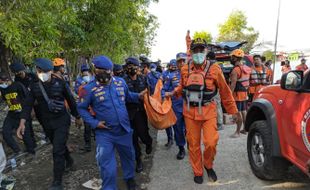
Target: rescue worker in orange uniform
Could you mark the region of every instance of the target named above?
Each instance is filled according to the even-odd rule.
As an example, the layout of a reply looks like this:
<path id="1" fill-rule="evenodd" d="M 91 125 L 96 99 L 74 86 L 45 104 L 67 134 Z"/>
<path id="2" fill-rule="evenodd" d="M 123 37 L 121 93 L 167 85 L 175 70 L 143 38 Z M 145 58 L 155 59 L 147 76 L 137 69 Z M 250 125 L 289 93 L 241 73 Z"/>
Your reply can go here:
<path id="1" fill-rule="evenodd" d="M 192 63 L 187 68 L 183 65 L 182 69 L 180 85 L 171 92 L 167 92 L 165 96 L 178 96 L 183 95 L 184 101 L 183 108 L 183 112 L 186 128 L 186 136 L 188 144 L 190 161 L 194 175 L 194 182 L 198 184 L 203 184 L 203 168 L 205 168 L 211 181 L 217 181 L 217 176 L 213 168 L 213 163 L 216 153 L 216 147 L 219 137 L 217 130 L 217 113 L 216 104 L 213 98 L 217 93 L 218 89 L 221 96 L 223 104 L 229 114 L 234 114 L 234 119 L 238 120 L 241 119 L 231 92 L 225 80 L 220 67 L 216 64 L 211 64 L 206 60 L 207 48 L 206 41 L 199 38 L 192 41 L 190 49 L 191 49 Z M 202 157 L 201 146 L 201 142 L 202 140 L 205 148 Z"/>
<path id="2" fill-rule="evenodd" d="M 53 74 L 59 78 L 67 82 L 68 85 L 70 86 L 68 82 L 69 82 L 65 76 L 65 61 L 62 59 L 60 58 L 56 58 L 53 60 L 54 70 Z"/>
<path id="3" fill-rule="evenodd" d="M 242 117 L 242 120 L 237 123 L 237 127 L 236 132 L 232 135 L 229 137 L 234 138 L 240 137 L 240 133 L 245 134 L 246 134 L 245 129 L 241 130 L 242 123 L 244 127 L 245 122 L 247 107 L 247 98 L 248 100 L 247 92 L 249 87 L 249 83 L 251 71 L 251 68 L 243 64 L 242 61 L 244 54 L 243 50 L 239 49 L 237 49 L 231 52 L 231 64 L 235 66 L 234 67 L 230 75 L 230 88 L 233 93 L 233 96 L 236 102 L 236 103 L 238 110 Z"/>
<path id="4" fill-rule="evenodd" d="M 267 82 L 268 80 L 269 84 L 272 84 L 273 75 L 273 71 L 271 67 L 272 63 L 272 60 L 268 60 L 265 64 L 266 68 L 267 66 L 268 71 L 266 71 L 270 73 L 270 75 L 267 79 Z"/>
<path id="5" fill-rule="evenodd" d="M 295 69 L 301 71 L 306 72 L 304 71 L 308 70 L 308 68 L 306 64 L 306 59 L 302 58 L 301 60 L 301 64 L 297 65 Z"/>
<path id="6" fill-rule="evenodd" d="M 259 91 L 262 87 L 269 85 L 270 83 L 268 80 L 272 74 L 270 70 L 264 65 L 263 66 L 262 60 L 260 55 L 255 55 L 253 56 L 254 62 L 254 66 L 252 67 L 252 71 L 250 77 L 249 97 L 249 102 L 252 102 L 253 100 L 254 94 Z"/>

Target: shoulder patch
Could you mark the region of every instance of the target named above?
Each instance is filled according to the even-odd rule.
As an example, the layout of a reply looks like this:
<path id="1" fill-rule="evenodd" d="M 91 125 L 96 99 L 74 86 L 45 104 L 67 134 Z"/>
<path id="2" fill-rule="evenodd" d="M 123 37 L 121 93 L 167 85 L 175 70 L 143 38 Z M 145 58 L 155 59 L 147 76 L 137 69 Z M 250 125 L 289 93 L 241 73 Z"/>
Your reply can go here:
<path id="1" fill-rule="evenodd" d="M 97 87 L 93 87 L 91 90 L 92 92 L 97 90 Z"/>

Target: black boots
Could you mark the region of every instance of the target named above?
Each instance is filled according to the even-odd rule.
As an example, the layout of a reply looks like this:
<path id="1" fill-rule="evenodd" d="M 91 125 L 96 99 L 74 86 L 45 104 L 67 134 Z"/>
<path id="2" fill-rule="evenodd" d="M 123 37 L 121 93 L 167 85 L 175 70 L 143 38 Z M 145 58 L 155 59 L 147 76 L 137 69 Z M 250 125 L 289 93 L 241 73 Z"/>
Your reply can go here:
<path id="1" fill-rule="evenodd" d="M 143 170 L 143 165 L 141 159 L 137 159 L 136 162 L 136 171 L 137 173 L 141 173 Z"/>
<path id="2" fill-rule="evenodd" d="M 74 161 L 72 157 L 70 156 L 66 159 L 65 166 L 65 172 L 68 172 L 73 170 L 74 169 L 73 165 L 74 167 Z"/>
<path id="3" fill-rule="evenodd" d="M 202 184 L 203 182 L 203 177 L 201 176 L 195 176 L 194 178 L 194 182 L 198 184 Z"/>
<path id="4" fill-rule="evenodd" d="M 169 139 L 167 143 L 166 142 L 165 147 L 170 148 L 173 144 L 173 140 L 171 139 Z"/>
<path id="5" fill-rule="evenodd" d="M 207 170 L 208 177 L 211 183 L 212 182 L 216 182 L 217 180 L 217 176 L 215 172 L 211 167 L 211 169 L 207 169 L 205 166 L 206 172 Z M 203 177 L 201 176 L 195 176 L 194 178 L 194 182 L 198 184 L 202 184 L 203 182 Z"/>
<path id="6" fill-rule="evenodd" d="M 208 175 L 209 180 L 213 181 L 214 182 L 218 181 L 217 180 L 217 176 L 215 172 L 212 168 L 210 169 L 208 169 L 205 167 L 206 170 Z"/>
<path id="7" fill-rule="evenodd" d="M 47 189 L 49 190 L 63 190 L 62 182 L 60 181 L 54 180 L 56 181 L 53 181 L 52 185 Z"/>
<path id="8" fill-rule="evenodd" d="M 134 179 L 133 178 L 126 181 L 127 189 L 130 190 L 136 190 L 136 183 Z"/>
<path id="9" fill-rule="evenodd" d="M 177 155 L 177 160 L 181 160 L 184 159 L 185 155 L 185 150 L 183 146 L 179 146 L 179 151 Z"/>

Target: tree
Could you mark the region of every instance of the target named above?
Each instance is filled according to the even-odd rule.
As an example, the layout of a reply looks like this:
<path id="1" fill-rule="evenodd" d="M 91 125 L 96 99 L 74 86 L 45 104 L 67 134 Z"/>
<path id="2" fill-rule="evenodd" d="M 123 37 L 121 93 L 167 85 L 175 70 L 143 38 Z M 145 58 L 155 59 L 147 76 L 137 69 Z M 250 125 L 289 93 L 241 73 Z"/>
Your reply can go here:
<path id="1" fill-rule="evenodd" d="M 213 40 L 211 33 L 210 33 L 206 31 L 199 31 L 201 32 L 196 31 L 194 34 L 193 38 L 196 39 L 196 38 L 200 38 L 206 40 L 207 44 L 208 43 L 212 42 L 212 38 Z"/>
<path id="2" fill-rule="evenodd" d="M 263 56 L 267 57 L 266 58 L 266 60 L 273 60 L 274 58 L 274 52 L 272 50 L 268 50 L 263 52 Z"/>
<path id="3" fill-rule="evenodd" d="M 247 22 L 247 18 L 243 12 L 241 11 L 233 11 L 229 16 L 227 20 L 223 24 L 219 25 L 219 37 L 218 35 L 217 41 L 245 41 L 249 42 L 243 46 L 243 49 L 247 52 L 249 52 L 258 38 L 259 34 L 257 31 L 255 31 L 253 27 L 249 27 Z"/>
<path id="4" fill-rule="evenodd" d="M 76 63 L 81 56 L 90 58 L 95 55 L 104 54 L 110 57 L 115 63 L 121 63 L 127 55 L 149 54 L 152 43 L 156 33 L 157 23 L 157 18 L 149 13 L 147 9 L 150 2 L 158 0 L 139 0 L 135 1 L 121 0 L 117 1 L 103 0 L 34 0 L 21 1 L 1 0 L 0 5 L 0 64 L 7 69 L 7 64 L 12 56 L 17 56 L 30 63 L 33 58 L 38 57 L 43 57 L 52 58 L 56 56 L 64 56 L 70 63 L 70 67 L 74 68 L 77 67 Z"/>

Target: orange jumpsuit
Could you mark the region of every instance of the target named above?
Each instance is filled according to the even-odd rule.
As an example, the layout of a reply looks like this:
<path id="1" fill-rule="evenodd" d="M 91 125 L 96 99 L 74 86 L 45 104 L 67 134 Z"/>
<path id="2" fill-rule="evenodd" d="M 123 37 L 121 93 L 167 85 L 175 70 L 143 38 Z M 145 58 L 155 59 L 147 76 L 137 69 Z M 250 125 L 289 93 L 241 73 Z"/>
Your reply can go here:
<path id="1" fill-rule="evenodd" d="M 192 168 L 195 176 L 203 176 L 203 166 L 209 169 L 213 168 L 213 163 L 216 153 L 216 146 L 218 142 L 219 136 L 217 130 L 217 113 L 216 104 L 214 101 L 209 104 L 202 107 L 202 114 L 199 114 L 199 108 L 191 106 L 189 110 L 186 104 L 186 101 L 184 101 L 183 112 L 184 117 L 186 126 L 186 136 L 189 147 L 189 155 Z M 217 64 L 213 64 L 210 68 L 205 80 L 208 89 L 213 89 L 218 88 L 221 98 L 223 104 L 226 110 L 230 114 L 236 114 L 238 111 L 231 91 L 227 84 L 223 75 L 221 69 Z M 181 95 L 183 87 L 184 87 L 187 81 L 188 73 L 188 66 L 183 66 L 181 70 L 181 79 L 180 84 L 175 90 L 177 97 Z M 202 157 L 201 146 L 201 137 L 205 148 Z M 206 63 L 200 68 L 201 69 L 205 68 Z M 192 64 L 191 69 L 196 69 Z"/>

